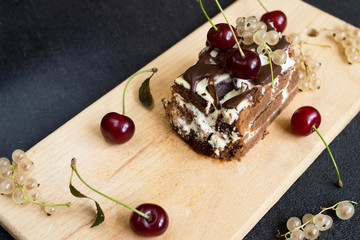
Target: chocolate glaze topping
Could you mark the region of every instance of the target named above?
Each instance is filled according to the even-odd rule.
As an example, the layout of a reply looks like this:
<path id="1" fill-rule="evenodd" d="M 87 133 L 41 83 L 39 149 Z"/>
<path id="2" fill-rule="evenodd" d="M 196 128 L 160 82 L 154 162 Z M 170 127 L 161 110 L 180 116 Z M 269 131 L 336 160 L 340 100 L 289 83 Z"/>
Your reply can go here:
<path id="1" fill-rule="evenodd" d="M 256 79 L 252 80 L 255 85 L 265 85 L 271 82 L 272 81 L 271 74 L 270 64 L 269 64 L 262 66 L 258 75 Z M 280 74 L 282 69 L 281 66 L 273 64 L 272 63 L 273 71 L 273 77 L 274 79 Z"/>
<path id="2" fill-rule="evenodd" d="M 290 44 L 287 40 L 287 37 L 285 36 L 283 36 L 276 45 L 270 46 L 270 48 L 274 51 L 279 49 L 282 50 L 286 51 L 289 48 Z"/>
<path id="3" fill-rule="evenodd" d="M 224 102 L 222 106 L 227 109 L 232 109 L 236 108 L 239 104 L 241 102 L 246 99 L 251 99 L 252 95 L 253 95 L 254 91 L 250 90 L 247 90 L 241 94 L 234 97 Z"/>
<path id="4" fill-rule="evenodd" d="M 220 51 L 216 57 L 212 57 L 210 53 L 214 49 L 208 48 L 200 54 L 198 62 L 187 70 L 185 72 L 183 76 L 186 81 L 190 84 L 191 88 L 191 92 L 195 93 L 197 84 L 204 78 L 208 78 L 209 82 L 214 82 L 214 78 L 218 75 L 220 75 L 227 72 L 225 68 L 225 64 L 228 53 L 225 51 Z"/>
<path id="5" fill-rule="evenodd" d="M 198 62 L 184 72 L 183 77 L 190 85 L 190 91 L 192 95 L 196 95 L 196 88 L 198 83 L 202 80 L 206 78 L 208 79 L 208 85 L 207 89 L 213 98 L 215 107 L 219 109 L 223 107 L 228 109 L 235 108 L 243 99 L 251 97 L 251 91 L 247 90 L 241 94 L 228 100 L 221 106 L 220 102 L 226 94 L 236 88 L 236 78 L 230 75 L 230 78 L 217 83 L 215 82 L 215 78 L 224 74 L 229 73 L 226 68 L 226 60 L 232 49 L 225 51 L 218 51 L 218 55 L 212 58 L 211 53 L 214 49 L 209 47 L 200 53 Z M 256 79 L 251 81 L 256 85 L 264 85 L 271 82 L 271 76 L 270 65 L 268 64 L 261 67 L 259 74 Z M 278 49 L 287 50 L 290 44 L 284 35 L 275 46 L 270 46 L 273 51 Z M 281 66 L 273 64 L 273 77 L 276 78 L 281 72 Z M 251 45 L 246 47 L 252 48 Z"/>

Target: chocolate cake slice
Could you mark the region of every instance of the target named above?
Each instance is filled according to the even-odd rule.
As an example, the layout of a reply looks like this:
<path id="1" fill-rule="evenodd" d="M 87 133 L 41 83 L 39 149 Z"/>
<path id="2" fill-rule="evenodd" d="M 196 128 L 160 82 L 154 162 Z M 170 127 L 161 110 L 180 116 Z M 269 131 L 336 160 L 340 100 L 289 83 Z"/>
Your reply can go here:
<path id="1" fill-rule="evenodd" d="M 226 51 L 215 49 L 209 45 L 200 52 L 198 62 L 185 71 L 182 75 L 175 80 L 175 84 L 171 87 L 172 95 L 171 100 L 163 99 L 165 111 L 173 128 L 196 152 L 223 160 L 240 159 L 261 139 L 267 134 L 267 128 L 293 98 L 297 91 L 298 77 L 294 67 L 295 62 L 291 58 L 291 47 L 285 36 L 282 36 L 277 44 L 269 47 L 273 51 L 280 49 L 286 51 L 287 61 L 281 65 L 277 65 L 272 62 L 273 75 L 272 79 L 268 55 L 259 55 L 261 62 L 260 72 L 255 79 L 249 80 L 237 78 L 227 70 L 225 62 L 228 55 L 234 48 Z M 256 52 L 256 45 L 242 45 L 242 47 Z"/>

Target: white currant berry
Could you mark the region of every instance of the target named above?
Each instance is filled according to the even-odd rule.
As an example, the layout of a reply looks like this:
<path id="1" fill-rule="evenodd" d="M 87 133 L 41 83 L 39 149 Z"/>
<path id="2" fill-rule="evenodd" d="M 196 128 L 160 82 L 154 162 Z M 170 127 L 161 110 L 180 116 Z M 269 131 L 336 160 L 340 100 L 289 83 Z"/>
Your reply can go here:
<path id="1" fill-rule="evenodd" d="M 26 158 L 23 158 L 20 162 L 19 164 L 18 162 L 18 167 L 19 171 L 21 171 L 25 173 L 29 173 L 33 171 L 34 167 L 34 163 L 29 159 L 25 157 Z"/>
<path id="2" fill-rule="evenodd" d="M 245 29 L 248 30 L 252 31 L 253 32 L 257 30 L 258 21 L 256 17 L 254 16 L 249 16 L 251 17 L 247 17 L 245 21 Z"/>
<path id="3" fill-rule="evenodd" d="M 35 178 L 31 177 L 29 179 L 28 177 L 25 181 L 24 186 L 26 190 L 31 190 L 37 187 L 38 187 L 38 182 Z"/>
<path id="4" fill-rule="evenodd" d="M 267 54 L 267 52 L 263 45 L 259 45 L 257 48 L 257 50 L 256 50 L 259 55 L 263 55 Z"/>
<path id="5" fill-rule="evenodd" d="M 353 47 L 354 46 L 353 41 L 352 39 L 349 38 L 345 39 L 345 40 L 341 42 L 343 47 L 345 48 L 349 47 Z"/>
<path id="6" fill-rule="evenodd" d="M 295 61 L 295 65 L 300 66 L 302 60 L 301 56 L 294 56 L 293 59 Z"/>
<path id="7" fill-rule="evenodd" d="M 20 160 L 26 157 L 26 153 L 22 150 L 21 149 L 17 149 L 13 151 L 12 155 L 12 159 L 13 161 L 18 163 L 19 161 L 20 163 Z"/>
<path id="8" fill-rule="evenodd" d="M 39 189 L 40 188 L 35 188 L 27 192 L 26 193 L 31 200 L 37 202 L 39 202 L 40 201 L 42 197 L 41 192 Z"/>
<path id="9" fill-rule="evenodd" d="M 258 21 L 257 30 L 263 30 L 267 31 L 267 26 L 264 22 L 260 21 L 259 23 Z"/>
<path id="10" fill-rule="evenodd" d="M 350 35 L 354 38 L 360 38 L 360 29 L 356 28 L 354 28 L 351 30 L 351 34 Z"/>
<path id="11" fill-rule="evenodd" d="M 311 79 L 316 77 L 316 72 L 314 71 L 308 71 L 307 74 L 308 78 Z"/>
<path id="12" fill-rule="evenodd" d="M 19 189 L 18 188 L 14 190 L 12 194 L 12 199 L 15 203 L 20 204 L 22 204 L 26 202 L 24 193 Z"/>
<path id="13" fill-rule="evenodd" d="M 245 26 L 245 22 L 246 18 L 244 17 L 238 17 L 236 20 L 236 25 L 239 26 Z"/>
<path id="14" fill-rule="evenodd" d="M 328 215 L 322 214 L 318 214 L 313 218 L 313 222 L 315 225 L 319 230 L 320 231 L 325 231 L 331 228 L 333 224 L 333 219 Z"/>
<path id="15" fill-rule="evenodd" d="M 12 193 L 13 192 L 15 188 L 15 184 L 13 180 L 9 178 L 7 179 L 0 179 L 0 193 L 3 194 L 7 195 Z"/>
<path id="16" fill-rule="evenodd" d="M 347 220 L 351 218 L 354 214 L 355 213 L 355 209 L 353 205 L 354 204 L 352 204 L 348 202 L 341 202 L 336 208 L 336 214 L 339 218 L 343 220 Z"/>
<path id="17" fill-rule="evenodd" d="M 346 32 L 342 30 L 338 31 L 337 31 L 333 34 L 334 40 L 340 42 L 346 39 Z"/>
<path id="18" fill-rule="evenodd" d="M 313 215 L 309 213 L 305 214 L 302 218 L 302 223 L 304 224 L 312 220 L 314 216 L 315 215 Z"/>
<path id="19" fill-rule="evenodd" d="M 303 53 L 303 54 L 305 58 L 312 57 L 313 55 L 313 51 L 310 49 L 306 49 Z"/>
<path id="20" fill-rule="evenodd" d="M 356 53 L 351 53 L 353 54 L 349 54 L 347 57 L 349 63 L 354 64 L 358 62 L 360 62 L 360 56 Z"/>
<path id="21" fill-rule="evenodd" d="M 14 181 L 18 184 L 22 185 L 24 184 L 27 177 L 26 174 L 25 174 L 22 172 L 16 171 L 15 173 L 14 171 L 13 178 L 14 176 Z"/>
<path id="22" fill-rule="evenodd" d="M 301 226 L 301 220 L 297 217 L 292 217 L 290 218 L 289 218 L 286 224 L 288 229 L 289 230 L 291 231 L 292 230 L 300 226 Z"/>
<path id="23" fill-rule="evenodd" d="M 236 31 L 238 36 L 242 36 L 244 31 L 245 31 L 245 27 L 237 26 Z"/>
<path id="24" fill-rule="evenodd" d="M 305 237 L 308 239 L 313 240 L 318 238 L 319 234 L 319 229 L 314 225 L 316 224 L 307 224 L 304 229 Z"/>
<path id="25" fill-rule="evenodd" d="M 351 46 L 347 47 L 345 49 L 345 55 L 347 56 L 351 54 L 357 53 L 357 49 L 355 47 Z"/>
<path id="26" fill-rule="evenodd" d="M 9 159 L 5 157 L 1 157 L 0 160 L 0 167 L 3 166 L 10 165 L 11 164 Z"/>
<path id="27" fill-rule="evenodd" d="M 300 38 L 299 34 L 295 33 L 291 33 L 287 36 L 287 40 L 291 43 L 296 43 L 300 42 Z"/>
<path id="28" fill-rule="evenodd" d="M 299 69 L 297 70 L 298 74 L 299 82 L 301 80 L 305 80 L 306 76 L 306 72 L 303 70 Z"/>
<path id="29" fill-rule="evenodd" d="M 358 49 L 357 50 L 358 54 L 360 51 L 360 39 L 354 39 L 353 42 L 353 46 Z"/>
<path id="30" fill-rule="evenodd" d="M 279 65 L 281 65 L 285 63 L 287 59 L 287 56 L 285 51 L 278 49 L 279 50 L 275 50 L 271 55 L 271 58 L 274 63 L 274 64 Z"/>
<path id="31" fill-rule="evenodd" d="M 317 77 L 313 77 L 315 78 L 311 78 L 309 82 L 309 88 L 313 90 L 319 89 L 320 88 L 321 80 Z"/>
<path id="32" fill-rule="evenodd" d="M 351 29 L 352 31 L 352 26 L 349 24 L 346 23 L 342 26 L 342 30 L 347 33 L 350 33 Z"/>
<path id="33" fill-rule="evenodd" d="M 305 236 L 305 234 L 302 230 L 298 229 L 297 229 L 293 231 L 290 236 L 292 238 L 290 239 L 299 240 L 303 240 Z"/>
<path id="34" fill-rule="evenodd" d="M 265 42 L 267 37 L 267 32 L 264 30 L 260 30 L 256 31 L 253 35 L 253 41 L 258 45 L 263 45 L 263 42 Z"/>
<path id="35" fill-rule="evenodd" d="M 319 70 L 321 66 L 321 63 L 320 62 L 315 60 L 311 58 L 307 58 L 305 62 L 309 69 L 309 70 L 314 71 L 315 71 L 315 72 Z"/>
<path id="36" fill-rule="evenodd" d="M 248 30 L 245 30 L 242 34 L 243 42 L 245 45 L 249 45 L 253 43 L 254 42 L 253 39 L 253 32 Z"/>
<path id="37" fill-rule="evenodd" d="M 298 86 L 299 90 L 304 91 L 308 90 L 309 88 L 309 83 L 304 79 L 303 81 L 299 81 Z"/>
<path id="38" fill-rule="evenodd" d="M 57 209 L 58 208 L 54 207 L 45 206 L 45 208 L 44 209 L 48 216 L 52 215 L 56 213 Z"/>
<path id="39" fill-rule="evenodd" d="M 13 172 L 13 170 L 11 166 L 12 165 L 4 165 L 6 166 L 1 166 L 0 169 L 0 178 L 7 178 L 11 176 L 12 176 Z"/>
<path id="40" fill-rule="evenodd" d="M 267 32 L 266 42 L 270 45 L 275 45 L 279 42 L 280 36 L 278 32 L 274 30 L 270 30 L 272 31 Z"/>

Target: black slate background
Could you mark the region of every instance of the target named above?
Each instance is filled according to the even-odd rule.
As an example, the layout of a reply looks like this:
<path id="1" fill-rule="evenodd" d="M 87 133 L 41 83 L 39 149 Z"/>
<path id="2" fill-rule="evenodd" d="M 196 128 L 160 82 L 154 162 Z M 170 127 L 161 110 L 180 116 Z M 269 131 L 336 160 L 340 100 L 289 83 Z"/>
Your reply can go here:
<path id="1" fill-rule="evenodd" d="M 196 1 L 173 1 L 157 0 L 149 1 L 127 0 L 117 1 L 113 0 L 97 1 L 91 0 L 75 1 L 8 0 L 0 2 L 0 155 L 10 157 L 13 150 L 19 148 L 27 150 L 117 85 L 123 80 L 186 36 L 206 21 Z M 345 199 L 360 201 L 360 166 L 359 161 L 360 143 L 360 114 L 358 114 L 330 145 L 339 166 L 345 186 L 342 190 L 333 184 L 336 179 L 333 167 L 327 152 L 323 152 L 308 169 L 250 232 L 245 239 L 275 239 L 277 229 L 284 230 L 286 220 L 292 216 L 300 216 L 309 211 L 315 213 L 319 210 L 319 206 L 328 206 Z M 342 1 L 332 0 L 306 0 L 311 4 L 356 26 L 360 26 L 360 2 L 355 0 Z M 321 239 L 360 239 L 359 212 L 353 218 L 346 222 L 335 219 L 332 230 L 322 233 Z M 218 11 L 213 1 L 205 1 L 209 16 L 215 15 Z M 4 229 L 0 228 L 0 239 L 13 239 Z M 226 8 L 234 0 L 222 0 L 221 5 Z"/>

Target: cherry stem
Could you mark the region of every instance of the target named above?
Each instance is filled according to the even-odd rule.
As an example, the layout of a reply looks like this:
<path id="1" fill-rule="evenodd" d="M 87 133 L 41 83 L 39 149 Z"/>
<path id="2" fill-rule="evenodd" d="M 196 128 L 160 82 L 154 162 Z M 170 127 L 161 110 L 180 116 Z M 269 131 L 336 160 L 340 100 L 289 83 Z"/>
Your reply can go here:
<path id="1" fill-rule="evenodd" d="M 215 0 L 216 3 L 218 7 L 226 21 L 231 31 L 235 41 L 238 47 L 241 57 L 244 58 L 246 57 L 241 48 L 240 44 L 234 31 L 233 30 L 233 29 L 231 25 L 226 17 L 226 16 L 221 6 L 218 1 L 219 0 Z"/>
<path id="2" fill-rule="evenodd" d="M 289 237 L 292 232 L 298 229 L 304 229 L 305 226 L 311 222 L 316 215 L 315 214 L 313 217 L 303 224 L 302 225 L 295 228 L 284 234 L 282 234 L 278 233 L 278 237 Z M 337 203 L 330 207 L 325 208 L 321 207 L 322 210 L 317 214 L 321 214 L 326 211 L 329 210 L 336 210 L 336 208 L 339 204 L 347 202 L 353 204 L 357 205 L 359 203 L 349 200 L 345 200 Z"/>
<path id="3" fill-rule="evenodd" d="M 271 74 L 272 84 L 272 88 L 274 88 L 274 81 L 273 70 L 272 63 L 271 59 L 270 52 L 267 47 L 264 41 L 263 44 L 263 45 L 266 51 L 267 51 L 269 62 Z"/>
<path id="4" fill-rule="evenodd" d="M 259 3 L 266 12 L 269 12 L 267 9 L 260 0 L 258 0 Z"/>
<path id="5" fill-rule="evenodd" d="M 76 161 L 72 161 L 71 164 L 71 166 L 73 170 L 76 174 L 80 181 L 90 189 L 95 192 L 104 197 L 110 200 L 127 208 L 131 210 L 141 216 L 148 220 L 150 220 L 151 217 L 136 209 L 115 199 L 111 197 L 106 195 L 92 187 L 83 180 L 77 170 L 76 165 Z M 71 174 L 71 179 L 72 177 L 72 172 Z"/>
<path id="6" fill-rule="evenodd" d="M 325 145 L 327 149 L 332 160 L 334 166 L 337 173 L 338 179 L 338 185 L 339 187 L 343 187 L 343 184 L 340 178 L 340 174 L 336 163 L 328 145 L 318 130 L 315 126 L 314 124 L 312 127 L 316 132 L 319 136 Z"/>
<path id="7" fill-rule="evenodd" d="M 205 16 L 215 30 L 216 31 L 218 31 L 218 29 L 215 25 L 211 20 L 207 14 L 204 8 L 201 0 L 199 0 L 199 3 L 202 10 Z"/>
<path id="8" fill-rule="evenodd" d="M 154 73 L 157 72 L 157 68 L 151 68 L 153 69 L 149 69 L 141 71 L 140 71 L 132 75 L 127 82 L 124 89 L 123 94 L 122 101 L 123 115 L 125 115 L 125 94 L 129 84 L 132 79 L 138 75 L 142 74 L 143 73 L 150 72 Z"/>

